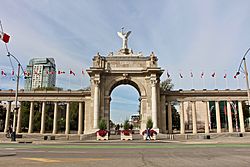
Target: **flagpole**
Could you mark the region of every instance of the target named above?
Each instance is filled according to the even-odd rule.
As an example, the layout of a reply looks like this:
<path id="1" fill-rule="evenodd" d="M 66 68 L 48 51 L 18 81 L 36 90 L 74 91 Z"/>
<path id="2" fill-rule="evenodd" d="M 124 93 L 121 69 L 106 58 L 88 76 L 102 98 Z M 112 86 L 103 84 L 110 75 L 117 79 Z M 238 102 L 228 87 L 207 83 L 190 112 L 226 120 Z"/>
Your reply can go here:
<path id="1" fill-rule="evenodd" d="M 248 72 L 246 62 L 246 58 L 245 58 L 250 50 L 250 48 L 248 48 L 248 49 L 244 55 L 241 61 L 240 65 L 236 74 L 237 75 L 241 74 L 240 73 L 241 68 L 242 69 L 241 65 L 242 67 L 242 63 L 244 63 L 244 72 L 246 80 L 247 91 L 248 101 L 249 111 L 248 111 L 250 115 L 250 91 L 249 87 Z M 250 117 L 248 117 L 248 129 L 250 126 Z"/>
<path id="2" fill-rule="evenodd" d="M 192 89 L 194 89 L 194 78 L 192 76 Z"/>
<path id="3" fill-rule="evenodd" d="M 236 78 L 237 85 L 237 89 L 240 89 L 239 77 Z"/>
<path id="4" fill-rule="evenodd" d="M 225 78 L 226 85 L 226 89 L 228 89 L 228 80 L 229 79 Z"/>
<path id="5" fill-rule="evenodd" d="M 216 76 L 214 78 L 214 84 L 216 90 L 217 88 Z"/>
<path id="6" fill-rule="evenodd" d="M 202 79 L 203 79 L 203 89 L 205 89 L 205 80 L 204 75 Z"/>

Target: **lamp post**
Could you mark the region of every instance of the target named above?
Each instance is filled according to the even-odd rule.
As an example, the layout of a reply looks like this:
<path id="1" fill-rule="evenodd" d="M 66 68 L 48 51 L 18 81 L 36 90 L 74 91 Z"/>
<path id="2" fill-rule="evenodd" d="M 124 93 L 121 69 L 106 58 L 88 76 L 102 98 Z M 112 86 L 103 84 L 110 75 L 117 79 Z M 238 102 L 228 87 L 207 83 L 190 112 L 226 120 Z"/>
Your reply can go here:
<path id="1" fill-rule="evenodd" d="M 248 49 L 244 55 L 241 61 L 240 65 L 236 74 L 236 76 L 240 74 L 240 72 L 241 68 L 244 72 L 246 81 L 247 91 L 248 100 L 249 110 L 248 125 L 249 129 L 250 127 L 250 93 L 249 84 L 248 73 L 246 61 L 246 56 L 250 50 L 250 48 L 248 48 Z M 242 63 L 244 63 L 244 70 L 242 67 Z"/>
<path id="2" fill-rule="evenodd" d="M 16 141 L 16 121 L 17 113 L 19 108 L 17 102 L 18 104 L 18 94 L 19 84 L 20 72 L 21 68 L 24 73 L 24 71 L 21 65 L 21 64 L 17 58 L 9 52 L 8 52 L 7 56 L 9 57 L 13 57 L 18 64 L 17 78 L 16 83 L 15 99 L 14 115 L 13 120 L 13 131 L 11 137 L 11 141 Z"/>

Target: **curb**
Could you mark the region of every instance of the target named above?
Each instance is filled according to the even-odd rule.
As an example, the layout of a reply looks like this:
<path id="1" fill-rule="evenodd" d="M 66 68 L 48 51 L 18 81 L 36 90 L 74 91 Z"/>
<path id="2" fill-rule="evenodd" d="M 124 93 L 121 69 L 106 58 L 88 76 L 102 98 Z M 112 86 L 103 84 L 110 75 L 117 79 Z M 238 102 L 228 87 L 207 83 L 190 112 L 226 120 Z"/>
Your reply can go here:
<path id="1" fill-rule="evenodd" d="M 17 154 L 13 152 L 11 152 L 7 153 L 6 151 L 6 153 L 2 152 L 0 153 L 0 157 L 11 156 L 15 156 Z"/>

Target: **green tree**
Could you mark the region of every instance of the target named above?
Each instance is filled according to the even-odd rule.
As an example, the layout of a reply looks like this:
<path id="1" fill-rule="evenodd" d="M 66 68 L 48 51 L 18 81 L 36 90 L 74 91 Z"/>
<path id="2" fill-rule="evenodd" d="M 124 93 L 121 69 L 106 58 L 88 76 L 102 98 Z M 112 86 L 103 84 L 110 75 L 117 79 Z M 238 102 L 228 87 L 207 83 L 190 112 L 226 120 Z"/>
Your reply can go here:
<path id="1" fill-rule="evenodd" d="M 70 105 L 70 129 L 73 130 L 77 130 L 78 128 L 78 112 L 79 108 L 77 107 L 79 107 L 78 102 L 71 102 Z"/>
<path id="2" fill-rule="evenodd" d="M 174 86 L 172 82 L 171 84 L 172 80 L 172 79 L 169 78 L 165 80 L 160 83 L 160 89 L 163 91 L 167 91 L 172 90 Z"/>
<path id="3" fill-rule="evenodd" d="M 0 131 L 3 131 L 4 129 L 5 122 L 6 112 L 6 108 L 2 106 L 0 106 Z"/>
<path id="4" fill-rule="evenodd" d="M 30 108 L 30 102 L 22 102 L 21 105 L 22 118 L 21 116 L 22 121 L 21 119 L 22 125 L 21 123 L 22 127 L 22 131 L 27 132 L 29 124 L 29 120 Z"/>

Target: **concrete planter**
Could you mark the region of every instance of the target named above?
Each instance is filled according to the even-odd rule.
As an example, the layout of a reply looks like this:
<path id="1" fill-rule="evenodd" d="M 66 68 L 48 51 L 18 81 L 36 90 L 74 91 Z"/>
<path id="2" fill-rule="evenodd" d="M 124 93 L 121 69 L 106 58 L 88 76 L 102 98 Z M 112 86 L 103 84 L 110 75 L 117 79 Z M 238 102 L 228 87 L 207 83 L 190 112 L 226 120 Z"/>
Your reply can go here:
<path id="1" fill-rule="evenodd" d="M 122 133 L 121 131 L 121 140 L 132 140 L 132 133 L 130 131 L 129 135 L 124 135 L 123 131 Z"/>
<path id="2" fill-rule="evenodd" d="M 109 136 L 108 133 L 104 136 L 103 137 L 99 135 L 98 131 L 96 134 L 97 134 L 97 140 L 109 140 Z"/>

